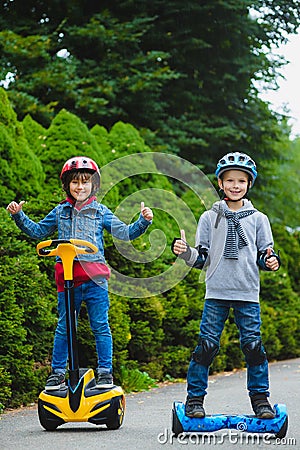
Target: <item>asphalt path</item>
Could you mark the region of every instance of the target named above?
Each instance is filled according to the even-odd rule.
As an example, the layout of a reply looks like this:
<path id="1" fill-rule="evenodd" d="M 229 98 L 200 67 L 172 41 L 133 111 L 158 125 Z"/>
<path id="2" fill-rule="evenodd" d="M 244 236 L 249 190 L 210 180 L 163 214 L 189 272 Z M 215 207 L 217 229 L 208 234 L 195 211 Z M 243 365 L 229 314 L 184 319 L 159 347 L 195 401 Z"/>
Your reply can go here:
<path id="1" fill-rule="evenodd" d="M 200 446 L 205 449 L 212 448 L 228 449 L 253 448 L 268 449 L 276 447 L 288 449 L 300 449 L 300 429 L 299 425 L 300 393 L 300 358 L 270 364 L 271 396 L 271 403 L 286 403 L 289 417 L 289 428 L 286 437 L 279 442 L 273 435 L 272 439 L 267 435 L 253 435 L 233 430 L 220 430 L 207 436 L 194 434 L 174 436 L 172 432 L 171 417 L 172 405 L 174 401 L 185 401 L 186 393 L 186 383 L 172 383 L 164 385 L 147 392 L 126 395 L 126 406 L 125 419 L 121 428 L 117 430 L 109 430 L 104 426 L 97 426 L 85 423 L 68 423 L 50 432 L 45 431 L 40 425 L 38 418 L 36 406 L 29 407 L 7 412 L 0 416 L 0 450 L 7 450 L 91 450 L 98 449 L 121 450 L 145 450 L 194 448 Z M 243 370 L 214 375 L 209 378 L 209 393 L 206 398 L 205 405 L 207 414 L 252 414 L 250 404 L 245 387 L 246 381 L 246 371 Z"/>

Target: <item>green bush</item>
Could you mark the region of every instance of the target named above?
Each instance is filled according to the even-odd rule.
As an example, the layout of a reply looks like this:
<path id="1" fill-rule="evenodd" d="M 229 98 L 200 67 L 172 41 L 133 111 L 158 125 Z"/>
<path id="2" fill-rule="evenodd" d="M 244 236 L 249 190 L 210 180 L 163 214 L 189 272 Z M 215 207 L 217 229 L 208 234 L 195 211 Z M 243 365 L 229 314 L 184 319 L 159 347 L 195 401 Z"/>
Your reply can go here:
<path id="1" fill-rule="evenodd" d="M 182 206 L 184 201 L 197 220 L 204 208 L 195 194 L 164 176 L 157 173 L 154 160 L 145 168 L 145 173 L 127 178 L 110 190 L 111 180 L 118 179 L 118 168 L 109 165 L 113 160 L 131 153 L 145 153 L 150 151 L 137 131 L 132 125 L 119 122 L 109 131 L 97 124 L 91 131 L 75 116 L 62 109 L 46 130 L 27 116 L 22 124 L 18 123 L 4 91 L 0 89 L 0 136 L 0 155 L 4 184 L 0 186 L 3 206 L 11 200 L 28 200 L 23 209 L 33 220 L 41 220 L 64 196 L 60 184 L 59 175 L 63 161 L 75 154 L 85 154 L 93 158 L 103 167 L 102 187 L 105 194 L 102 201 L 113 210 L 122 203 L 117 212 L 125 222 L 138 216 L 140 201 L 146 201 L 155 211 L 154 225 L 142 236 L 126 247 L 128 258 L 121 255 L 110 235 L 105 233 L 105 253 L 110 266 L 126 276 L 147 279 L 164 272 L 174 265 L 175 257 L 169 248 L 174 237 L 179 235 L 179 227 L 185 227 L 188 241 L 193 245 L 195 229 Z M 36 242 L 20 232 L 3 207 L 0 212 L 0 407 L 17 406 L 36 400 L 49 370 L 54 332 L 57 319 L 53 259 L 37 257 Z M 119 282 L 120 293 L 110 292 L 110 323 L 114 344 L 114 379 L 128 391 L 148 389 L 159 379 L 185 378 L 192 352 L 197 344 L 205 290 L 201 272 L 192 268 L 171 288 L 154 296 L 146 282 L 136 288 L 133 296 L 129 283 Z M 281 249 L 282 267 L 278 273 L 261 272 L 261 294 L 262 334 L 269 360 L 298 357 L 300 353 L 299 308 L 300 245 L 298 232 L 291 233 L 282 225 L 273 226 L 276 246 Z M 244 356 L 240 348 L 238 332 L 231 313 L 221 338 L 221 348 L 211 367 L 211 373 L 245 366 Z M 78 334 L 80 365 L 87 367 L 96 367 L 95 344 L 84 304 L 79 319 Z M 142 264 L 134 260 L 134 251 L 151 253 L 150 261 Z M 132 201 L 124 210 L 122 200 L 135 193 Z M 175 274 L 176 277 L 185 264 L 181 261 Z M 121 160 L 126 174 L 128 161 Z M 113 275 L 110 283 L 117 283 Z M 176 196 L 182 201 L 177 203 Z"/>
<path id="2" fill-rule="evenodd" d="M 0 359 L 0 367 L 4 369 L 5 378 L 0 377 L 0 383 L 4 382 L 0 389 L 7 389 L 9 379 L 12 395 L 6 399 L 6 406 L 11 405 L 15 406 L 35 400 L 41 386 L 41 378 L 42 366 L 49 364 L 50 355 L 49 353 L 53 338 L 53 333 L 55 318 L 52 311 L 54 302 L 53 289 L 46 274 L 41 273 L 38 263 L 38 258 L 34 248 L 25 241 L 19 239 L 21 234 L 5 210 L 0 210 L 1 235 L 0 240 Z"/>
<path id="3" fill-rule="evenodd" d="M 146 372 L 143 372 L 136 368 L 129 368 L 121 367 L 120 374 L 120 382 L 125 392 L 135 392 L 148 390 L 151 388 L 156 387 L 156 381 L 149 376 Z"/>
<path id="4" fill-rule="evenodd" d="M 11 377 L 8 371 L 2 367 L 0 367 L 0 414 L 4 411 L 4 407 L 9 404 L 10 399 L 12 395 L 12 389 L 11 391 L 12 382 Z"/>

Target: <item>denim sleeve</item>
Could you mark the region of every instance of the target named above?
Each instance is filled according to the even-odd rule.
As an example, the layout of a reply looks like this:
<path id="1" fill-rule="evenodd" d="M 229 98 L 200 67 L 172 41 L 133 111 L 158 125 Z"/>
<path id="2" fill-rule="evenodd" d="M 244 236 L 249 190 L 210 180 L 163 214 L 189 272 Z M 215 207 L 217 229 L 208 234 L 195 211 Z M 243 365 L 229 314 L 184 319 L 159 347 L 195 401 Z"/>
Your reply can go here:
<path id="1" fill-rule="evenodd" d="M 57 229 L 56 212 L 56 208 L 54 208 L 46 217 L 37 223 L 32 220 L 22 211 L 18 213 L 10 216 L 15 220 L 16 225 L 20 228 L 21 232 L 22 231 L 32 238 L 37 239 L 42 239 L 47 237 L 51 235 Z"/>
<path id="2" fill-rule="evenodd" d="M 116 216 L 107 208 L 104 215 L 104 228 L 111 234 L 115 237 L 121 240 L 128 241 L 135 239 L 145 232 L 148 227 L 152 222 L 148 221 L 142 217 L 141 213 L 139 217 L 133 224 L 127 225 L 123 222 Z"/>

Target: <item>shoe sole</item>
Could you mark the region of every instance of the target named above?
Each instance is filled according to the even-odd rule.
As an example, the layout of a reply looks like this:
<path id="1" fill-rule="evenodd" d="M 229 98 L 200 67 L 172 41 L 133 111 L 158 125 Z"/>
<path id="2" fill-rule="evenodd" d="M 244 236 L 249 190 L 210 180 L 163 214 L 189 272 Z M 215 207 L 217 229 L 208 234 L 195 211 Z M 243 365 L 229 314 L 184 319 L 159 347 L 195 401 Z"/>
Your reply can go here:
<path id="1" fill-rule="evenodd" d="M 275 418 L 275 414 L 269 413 L 263 413 L 255 417 L 262 419 L 273 419 Z"/>
<path id="2" fill-rule="evenodd" d="M 195 412 L 197 413 L 184 414 L 188 417 L 193 418 L 204 418 L 205 416 L 205 414 L 203 413 L 199 413 Z"/>
<path id="3" fill-rule="evenodd" d="M 45 390 L 47 391 L 58 390 L 62 388 L 65 388 L 65 383 L 62 383 L 62 384 L 54 386 L 45 386 Z"/>
<path id="4" fill-rule="evenodd" d="M 96 384 L 95 388 L 96 387 L 97 388 L 111 388 L 115 385 L 112 383 L 110 384 Z"/>

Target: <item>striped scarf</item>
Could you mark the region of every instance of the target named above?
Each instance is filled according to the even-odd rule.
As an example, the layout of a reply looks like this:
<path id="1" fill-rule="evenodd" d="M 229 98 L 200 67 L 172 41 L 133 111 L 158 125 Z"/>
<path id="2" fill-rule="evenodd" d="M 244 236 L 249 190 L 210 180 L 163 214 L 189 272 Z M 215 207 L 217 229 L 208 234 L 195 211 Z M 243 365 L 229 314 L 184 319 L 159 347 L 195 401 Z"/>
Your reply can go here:
<path id="1" fill-rule="evenodd" d="M 253 209 L 238 212 L 234 212 L 226 210 L 224 210 L 225 217 L 227 218 L 228 223 L 228 227 L 226 240 L 224 252 L 224 257 L 227 259 L 238 259 L 238 251 L 243 247 L 248 245 L 247 239 L 243 229 L 240 223 L 240 219 L 248 216 L 253 214 L 257 210 Z"/>

